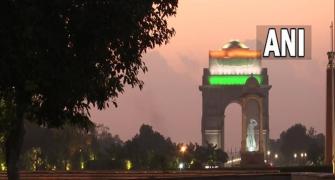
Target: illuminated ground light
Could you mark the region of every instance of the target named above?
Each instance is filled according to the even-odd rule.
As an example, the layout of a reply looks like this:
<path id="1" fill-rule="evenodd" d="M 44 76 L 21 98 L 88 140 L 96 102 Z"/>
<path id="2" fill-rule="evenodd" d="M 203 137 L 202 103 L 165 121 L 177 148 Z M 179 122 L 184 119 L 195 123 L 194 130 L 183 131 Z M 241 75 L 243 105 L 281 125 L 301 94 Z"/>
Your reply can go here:
<path id="1" fill-rule="evenodd" d="M 250 76 L 251 75 L 212 75 L 214 76 L 209 76 L 209 84 L 212 85 L 244 85 Z M 253 75 L 253 77 L 255 77 L 259 84 L 262 84 L 262 76 L 260 75 Z"/>
<path id="2" fill-rule="evenodd" d="M 125 163 L 126 161 L 126 170 L 130 170 L 132 168 L 132 164 L 130 160 L 126 160 Z"/>
<path id="3" fill-rule="evenodd" d="M 178 167 L 181 171 L 184 167 L 184 163 L 179 163 Z"/>
<path id="4" fill-rule="evenodd" d="M 230 163 L 240 162 L 241 160 L 241 158 L 234 158 L 236 159 L 229 160 L 225 163 L 228 164 L 232 164 Z"/>
<path id="5" fill-rule="evenodd" d="M 0 166 L 1 167 L 1 171 L 6 171 L 7 168 L 6 167 L 5 163 L 1 163 Z"/>
<path id="6" fill-rule="evenodd" d="M 70 171 L 71 169 L 71 165 L 68 161 L 66 164 L 65 170 L 66 168 L 66 171 Z"/>
<path id="7" fill-rule="evenodd" d="M 82 170 L 86 167 L 85 166 L 84 162 L 80 162 L 80 167 Z"/>

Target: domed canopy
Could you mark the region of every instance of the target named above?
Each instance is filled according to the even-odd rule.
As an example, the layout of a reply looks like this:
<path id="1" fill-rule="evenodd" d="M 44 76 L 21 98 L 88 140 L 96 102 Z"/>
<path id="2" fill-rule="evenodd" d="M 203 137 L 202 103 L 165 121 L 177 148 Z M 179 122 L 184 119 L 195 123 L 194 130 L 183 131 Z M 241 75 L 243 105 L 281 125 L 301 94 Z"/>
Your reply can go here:
<path id="1" fill-rule="evenodd" d="M 245 84 L 250 87 L 259 87 L 261 80 L 257 80 L 252 74 L 247 80 Z"/>
<path id="2" fill-rule="evenodd" d="M 232 49 L 236 48 L 245 49 L 249 49 L 246 45 L 237 40 L 232 40 L 234 41 L 231 41 L 226 44 L 221 48 L 224 49 Z"/>

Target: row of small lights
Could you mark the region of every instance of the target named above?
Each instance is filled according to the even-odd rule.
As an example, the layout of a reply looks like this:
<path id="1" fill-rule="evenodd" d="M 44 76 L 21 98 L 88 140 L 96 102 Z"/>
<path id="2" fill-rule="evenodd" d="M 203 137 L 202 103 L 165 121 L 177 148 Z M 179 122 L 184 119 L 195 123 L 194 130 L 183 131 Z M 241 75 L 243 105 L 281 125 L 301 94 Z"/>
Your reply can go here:
<path id="1" fill-rule="evenodd" d="M 301 153 L 300 156 L 301 158 L 306 157 L 307 157 L 307 153 L 305 152 L 303 153 Z M 298 156 L 297 152 L 296 154 L 295 152 L 293 155 L 294 158 L 297 158 Z M 279 158 L 278 157 L 278 154 L 277 153 L 274 155 L 275 159 Z M 270 156 L 271 154 L 271 152 L 269 151 L 267 151 L 267 155 Z"/>
<path id="2" fill-rule="evenodd" d="M 277 153 L 275 153 L 274 156 L 275 160 L 276 159 L 279 157 Z M 270 156 L 271 155 L 271 151 L 267 151 L 267 155 Z"/>
<path id="3" fill-rule="evenodd" d="M 307 157 L 307 153 L 301 153 L 300 156 L 302 158 Z M 293 157 L 296 158 L 297 158 L 298 154 L 297 156 L 297 153 L 294 153 Z"/>
<path id="4" fill-rule="evenodd" d="M 132 168 L 132 164 L 130 160 L 127 160 L 125 161 L 126 165 L 126 169 L 129 170 Z M 183 155 L 186 152 L 187 148 L 186 144 L 185 146 L 184 144 L 183 146 L 181 146 L 180 151 Z M 1 171 L 5 171 L 7 169 L 5 165 L 5 163 L 0 163 L 0 169 Z M 66 166 L 65 167 L 66 171 L 69 171 L 71 168 L 71 164 L 68 162 L 66 162 Z M 178 166 L 180 170 L 184 168 L 185 165 L 182 161 Z M 83 169 L 85 168 L 85 164 L 84 162 L 80 162 L 80 168 Z"/>
<path id="5" fill-rule="evenodd" d="M 132 168 L 132 162 L 130 160 L 126 160 L 125 162 L 126 166 L 126 169 L 129 170 Z M 186 144 L 185 146 L 184 144 L 183 146 L 181 146 L 180 151 L 183 155 L 186 152 L 187 148 Z M 185 164 L 182 162 L 181 162 L 178 167 L 179 167 L 180 170 L 184 168 Z M 70 169 L 70 165 L 71 167 L 70 163 L 67 163 L 66 166 L 66 170 L 69 171 Z M 81 169 L 84 169 L 84 162 L 81 162 L 80 165 L 81 165 Z"/>
<path id="6" fill-rule="evenodd" d="M 187 146 L 183 145 L 182 147 L 181 145 L 180 152 L 184 154 L 186 152 L 187 148 Z M 228 163 L 232 163 L 235 162 L 242 160 L 239 158 L 235 159 L 230 161 L 232 162 L 228 161 Z M 184 168 L 184 163 L 181 162 L 179 165 L 179 168 L 180 170 Z M 307 153 L 301 153 L 300 155 L 303 159 L 303 157 L 307 157 Z M 277 160 L 279 156 L 276 152 L 274 155 L 275 160 L 276 158 Z M 212 168 L 219 168 L 217 167 L 206 166 L 205 168 L 207 169 Z M 271 151 L 267 151 L 267 155 L 269 156 L 271 155 Z M 297 156 L 297 153 L 294 153 L 294 158 L 297 158 L 298 154 Z"/>
<path id="7" fill-rule="evenodd" d="M 183 155 L 186 151 L 187 149 L 187 146 L 186 145 L 182 145 L 180 149 L 180 151 Z M 220 167 L 216 165 L 212 166 L 207 165 L 206 164 L 205 169 L 212 169 L 214 168 L 215 169 Z M 181 170 L 185 168 L 185 164 L 184 162 L 180 162 L 178 166 L 179 169 Z M 191 161 L 191 165 L 193 162 L 194 161 Z"/>

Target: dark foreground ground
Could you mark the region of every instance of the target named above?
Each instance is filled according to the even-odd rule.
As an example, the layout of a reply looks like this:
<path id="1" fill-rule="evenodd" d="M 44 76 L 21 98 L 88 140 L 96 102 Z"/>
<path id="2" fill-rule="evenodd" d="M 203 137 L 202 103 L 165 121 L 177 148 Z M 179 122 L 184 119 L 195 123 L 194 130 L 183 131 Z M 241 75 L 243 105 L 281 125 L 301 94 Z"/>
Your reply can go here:
<path id="1" fill-rule="evenodd" d="M 117 171 L 71 171 L 67 172 L 63 171 L 56 171 L 34 172 L 21 172 L 21 179 L 26 180 L 68 180 L 72 179 L 77 180 L 93 180 L 98 179 L 104 180 L 111 179 L 109 180 L 120 179 L 120 180 L 127 179 L 183 179 L 206 180 L 304 180 L 335 179 L 335 177 L 328 173 L 298 173 L 280 172 L 277 170 L 253 170 L 249 171 L 245 170 L 220 170 L 210 171 L 200 170 L 198 171 L 129 171 L 125 172 Z M 0 175 L 0 180 L 7 179 L 6 174 L 2 173 Z"/>

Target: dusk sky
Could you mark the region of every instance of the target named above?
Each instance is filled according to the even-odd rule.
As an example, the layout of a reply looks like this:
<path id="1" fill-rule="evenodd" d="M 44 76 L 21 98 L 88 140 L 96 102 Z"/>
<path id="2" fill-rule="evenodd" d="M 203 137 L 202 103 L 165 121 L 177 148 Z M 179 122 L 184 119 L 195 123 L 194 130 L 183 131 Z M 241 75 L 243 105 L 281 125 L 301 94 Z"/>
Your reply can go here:
<path id="1" fill-rule="evenodd" d="M 319 132 L 325 132 L 325 85 L 327 57 L 326 53 L 330 48 L 330 39 L 329 26 L 333 18 L 333 0 L 259 0 L 255 1 L 245 0 L 179 0 L 179 6 L 176 17 L 169 19 L 169 25 L 175 28 L 176 34 L 168 44 L 149 51 L 143 58 L 149 69 L 147 73 L 141 76 L 145 83 L 143 90 L 126 88 L 125 93 L 118 98 L 118 108 L 111 107 L 102 111 L 93 110 L 92 117 L 94 122 L 103 124 L 109 127 L 112 134 L 118 134 L 123 141 L 133 137 L 137 132 L 142 123 L 152 125 L 154 129 L 176 142 L 201 142 L 201 108 L 202 104 L 201 93 L 198 88 L 201 83 L 203 68 L 208 67 L 208 51 L 219 49 L 230 40 L 237 39 L 243 42 L 251 48 L 255 49 L 256 25 L 311 25 L 312 31 L 312 60 L 296 61 L 276 61 L 262 62 L 262 66 L 268 68 L 269 82 L 272 86 L 269 99 L 270 117 L 270 138 L 278 138 L 281 132 L 296 123 L 301 123 L 309 127 L 313 127 Z M 231 104 L 225 112 L 225 150 L 239 147 L 241 139 L 241 107 L 237 104 Z"/>

